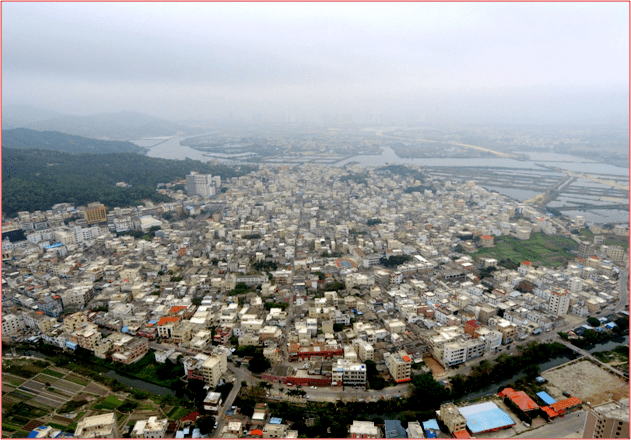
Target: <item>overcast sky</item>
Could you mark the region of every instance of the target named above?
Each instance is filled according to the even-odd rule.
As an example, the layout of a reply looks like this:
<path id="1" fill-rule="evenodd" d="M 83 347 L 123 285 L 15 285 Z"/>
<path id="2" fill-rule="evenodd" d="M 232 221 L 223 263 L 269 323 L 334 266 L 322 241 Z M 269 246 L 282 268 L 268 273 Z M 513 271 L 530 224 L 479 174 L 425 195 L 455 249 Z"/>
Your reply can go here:
<path id="1" fill-rule="evenodd" d="M 446 122 L 568 123 L 607 122 L 611 117 L 628 119 L 629 91 L 629 3 L 179 3 L 3 3 L 2 8 L 2 72 L 3 104 L 23 104 L 77 115 L 126 110 L 140 111 L 174 120 L 201 119 L 236 115 L 296 113 L 319 116 L 323 113 L 352 113 L 358 123 L 369 113 L 398 114 L 437 114 Z"/>

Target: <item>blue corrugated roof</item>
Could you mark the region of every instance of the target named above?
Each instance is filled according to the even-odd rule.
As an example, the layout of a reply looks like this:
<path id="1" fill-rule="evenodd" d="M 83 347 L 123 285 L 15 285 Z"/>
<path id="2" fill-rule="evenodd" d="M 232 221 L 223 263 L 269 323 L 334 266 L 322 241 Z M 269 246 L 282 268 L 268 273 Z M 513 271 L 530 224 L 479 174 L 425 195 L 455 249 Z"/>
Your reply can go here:
<path id="1" fill-rule="evenodd" d="M 271 417 L 269 423 L 272 424 L 280 424 L 282 423 L 282 419 L 277 417 Z"/>
<path id="2" fill-rule="evenodd" d="M 505 412 L 498 407 L 494 402 L 487 402 L 481 404 L 458 408 L 460 412 L 465 418 L 467 422 L 467 426 L 473 435 L 475 434 L 507 426 L 515 425 L 515 421 Z"/>
<path id="3" fill-rule="evenodd" d="M 429 429 L 439 430 L 440 429 L 439 427 L 436 419 L 430 419 L 430 420 L 423 422 L 422 421 L 423 429 L 427 431 Z"/>
<path id="4" fill-rule="evenodd" d="M 557 402 L 556 401 L 556 400 L 549 395 L 549 394 L 544 391 L 537 393 L 536 395 L 547 404 L 550 405 Z"/>

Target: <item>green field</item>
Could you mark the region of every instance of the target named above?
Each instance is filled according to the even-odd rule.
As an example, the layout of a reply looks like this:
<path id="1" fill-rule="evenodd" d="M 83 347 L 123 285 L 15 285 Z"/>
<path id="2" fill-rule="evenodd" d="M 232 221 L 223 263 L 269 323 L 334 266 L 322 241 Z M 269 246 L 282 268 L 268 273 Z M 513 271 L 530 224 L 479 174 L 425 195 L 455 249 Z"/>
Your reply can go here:
<path id="1" fill-rule="evenodd" d="M 531 261 L 534 265 L 539 265 L 556 267 L 564 264 L 568 261 L 573 259 L 577 256 L 568 251 L 578 249 L 578 243 L 568 237 L 562 236 L 548 236 L 541 233 L 533 233 L 529 240 L 519 240 L 513 237 L 507 236 L 499 236 L 495 238 L 496 247 L 486 248 L 481 248 L 476 252 L 471 254 L 474 258 L 487 257 L 494 258 L 500 261 L 506 259 L 510 260 L 515 263 L 519 263 L 522 261 Z"/>
<path id="2" fill-rule="evenodd" d="M 41 373 L 51 376 L 59 378 L 63 378 L 65 375 L 64 373 L 61 373 L 57 371 L 54 371 L 48 368 L 47 368 Z"/>
<path id="3" fill-rule="evenodd" d="M 118 399 L 117 397 L 113 395 L 109 395 L 109 396 L 99 403 L 94 405 L 93 408 L 98 410 L 105 409 L 112 410 L 116 409 L 119 405 L 123 403 L 123 401 Z"/>

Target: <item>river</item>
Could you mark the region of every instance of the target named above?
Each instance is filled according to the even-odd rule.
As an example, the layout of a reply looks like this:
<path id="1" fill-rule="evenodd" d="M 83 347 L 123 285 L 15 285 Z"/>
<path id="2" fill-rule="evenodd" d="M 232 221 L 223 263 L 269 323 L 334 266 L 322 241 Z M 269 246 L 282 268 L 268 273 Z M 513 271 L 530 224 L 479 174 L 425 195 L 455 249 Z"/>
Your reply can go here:
<path id="1" fill-rule="evenodd" d="M 175 391 L 165 387 L 160 386 L 141 380 L 132 378 L 122 375 L 117 372 L 113 370 L 109 370 L 105 375 L 108 377 L 118 380 L 122 384 L 132 388 L 148 392 L 152 394 L 163 396 L 169 396 L 167 395 L 175 396 Z"/>
<path id="2" fill-rule="evenodd" d="M 377 155 L 356 155 L 340 161 L 334 165 L 339 167 L 351 162 L 356 162 L 365 167 L 380 166 L 387 164 L 415 164 L 423 166 L 448 167 L 492 167 L 543 170 L 537 163 L 541 163 L 541 153 L 525 153 L 535 160 L 527 160 L 523 161 L 506 158 L 399 158 L 391 147 L 382 147 L 382 153 Z M 190 158 L 206 162 L 214 158 L 204 156 L 205 153 L 183 145 L 179 142 L 190 137 L 174 137 L 167 140 L 151 140 L 145 139 L 134 141 L 137 145 L 149 148 L 148 156 L 170 159 L 179 159 Z M 593 162 L 588 160 L 567 155 L 555 154 L 550 165 L 572 171 L 604 175 L 629 176 L 628 168 Z M 217 156 L 217 160 L 223 159 Z"/>

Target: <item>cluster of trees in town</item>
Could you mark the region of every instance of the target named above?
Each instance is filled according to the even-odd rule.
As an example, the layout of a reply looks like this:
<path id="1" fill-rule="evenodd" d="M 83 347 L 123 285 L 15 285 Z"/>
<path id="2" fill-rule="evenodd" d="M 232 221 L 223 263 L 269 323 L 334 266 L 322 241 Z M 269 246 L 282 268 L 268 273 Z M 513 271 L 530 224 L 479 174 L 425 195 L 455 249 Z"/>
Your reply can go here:
<path id="1" fill-rule="evenodd" d="M 386 267 L 395 267 L 405 263 L 412 260 L 412 256 L 408 255 L 392 255 L 388 257 L 380 257 L 380 264 Z"/>
<path id="2" fill-rule="evenodd" d="M 18 149 L 2 147 L 2 196 L 3 214 L 14 215 L 20 211 L 48 210 L 56 203 L 70 203 L 76 206 L 98 201 L 110 208 L 118 206 L 131 206 L 139 204 L 146 198 L 156 202 L 169 201 L 168 197 L 156 192 L 157 184 L 183 178 L 192 171 L 216 175 L 220 175 L 223 179 L 243 175 L 255 169 L 255 166 L 230 167 L 221 164 L 213 165 L 193 160 L 172 160 L 149 157 L 133 153 L 91 154 L 74 154 L 57 151 L 38 149 Z M 114 186 L 118 182 L 125 182 L 132 185 L 124 188 Z"/>

